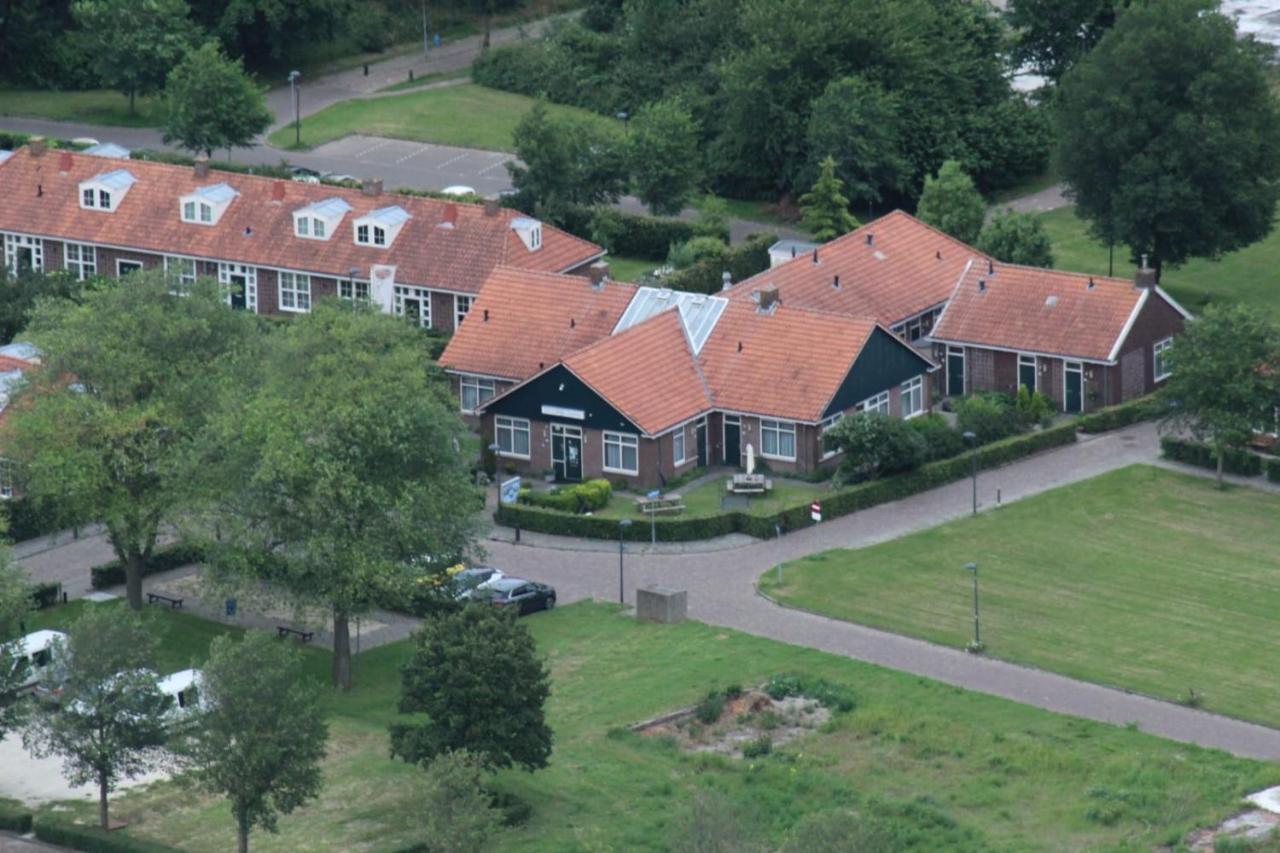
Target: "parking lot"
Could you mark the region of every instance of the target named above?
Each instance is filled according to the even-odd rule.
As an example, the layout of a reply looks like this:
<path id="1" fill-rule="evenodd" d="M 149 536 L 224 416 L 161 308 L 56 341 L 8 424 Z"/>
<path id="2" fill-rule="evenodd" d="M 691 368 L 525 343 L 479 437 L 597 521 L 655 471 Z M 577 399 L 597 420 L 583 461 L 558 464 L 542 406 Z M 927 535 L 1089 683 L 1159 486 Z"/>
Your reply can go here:
<path id="1" fill-rule="evenodd" d="M 440 189 L 454 185 L 470 186 L 482 195 L 493 196 L 512 186 L 504 163 L 514 158 L 507 153 L 463 148 L 360 135 L 353 135 L 325 144 L 308 153 L 291 155 L 290 160 L 318 171 L 345 173 L 357 178 L 380 177 L 387 188 L 408 187 Z"/>

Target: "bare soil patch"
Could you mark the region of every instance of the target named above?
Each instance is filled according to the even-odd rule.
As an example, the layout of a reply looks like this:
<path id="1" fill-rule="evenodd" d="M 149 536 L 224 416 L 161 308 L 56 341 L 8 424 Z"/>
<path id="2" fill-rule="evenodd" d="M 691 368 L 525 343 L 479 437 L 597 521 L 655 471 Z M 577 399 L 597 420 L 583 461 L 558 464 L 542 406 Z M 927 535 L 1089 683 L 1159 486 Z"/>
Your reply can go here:
<path id="1" fill-rule="evenodd" d="M 646 737 L 671 737 L 687 752 L 711 752 L 744 758 L 744 750 L 761 749 L 767 740 L 770 749 L 801 737 L 819 728 L 831 718 L 831 711 L 816 699 L 800 695 L 775 699 L 762 690 L 750 688 L 733 697 L 726 697 L 721 712 L 709 723 L 698 717 L 699 706 L 685 708 L 633 726 L 632 730 Z"/>

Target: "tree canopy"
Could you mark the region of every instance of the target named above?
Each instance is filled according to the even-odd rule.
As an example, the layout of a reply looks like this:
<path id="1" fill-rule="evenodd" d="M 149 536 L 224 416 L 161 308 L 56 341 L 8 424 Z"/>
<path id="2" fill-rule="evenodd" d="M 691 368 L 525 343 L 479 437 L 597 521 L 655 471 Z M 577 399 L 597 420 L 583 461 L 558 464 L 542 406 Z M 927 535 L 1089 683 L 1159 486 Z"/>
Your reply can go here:
<path id="1" fill-rule="evenodd" d="M 833 157 L 827 156 L 820 165 L 818 178 L 810 191 L 800 198 L 803 215 L 802 223 L 816 241 L 826 242 L 844 234 L 856 227 L 858 223 L 848 209 L 849 201 L 843 192 L 843 183 L 836 173 L 836 163 Z"/>
<path id="2" fill-rule="evenodd" d="M 1007 22 L 1017 32 L 1013 58 L 1017 66 L 1030 68 L 1052 82 L 1057 82 L 1076 61 L 1088 53 L 1115 22 L 1118 8 L 1127 5 L 1127 0 L 1010 0 L 1006 14 Z"/>
<path id="3" fill-rule="evenodd" d="M 655 215 L 674 215 L 679 213 L 696 188 L 701 175 L 698 128 L 688 109 L 678 101 L 664 100 L 645 106 L 631 121 L 627 143 L 630 173 L 635 193 Z"/>
<path id="4" fill-rule="evenodd" d="M 23 637 L 25 620 L 33 606 L 30 584 L 25 572 L 12 563 L 8 548 L 0 545 L 0 740 L 16 728 L 25 718 L 26 703 L 5 699 L 24 684 L 29 665 L 15 654 L 15 641 Z M 3 533 L 3 521 L 0 519 L 0 533 Z"/>
<path id="5" fill-rule="evenodd" d="M 958 161 L 949 160 L 943 163 L 937 174 L 926 179 L 916 215 L 923 221 L 966 243 L 974 244 L 983 226 L 986 204 L 970 177 L 966 174 Z"/>
<path id="6" fill-rule="evenodd" d="M 898 97 L 878 84 L 857 75 L 832 81 L 813 103 L 807 130 L 806 142 L 814 175 L 821 171 L 823 161 L 814 158 L 834 157 L 837 172 L 852 203 L 877 204 L 887 196 L 899 196 L 911 190 L 913 170 L 904 150 L 902 121 L 903 109 Z"/>
<path id="7" fill-rule="evenodd" d="M 1033 214 L 1005 210 L 997 214 L 984 224 L 977 239 L 976 246 L 979 250 L 1003 262 L 1047 268 L 1053 267 L 1052 243 L 1041 220 Z"/>
<path id="8" fill-rule="evenodd" d="M 187 0 L 78 0 L 73 7 L 75 21 L 81 29 L 96 73 L 101 83 L 121 91 L 129 99 L 129 113 L 135 112 L 135 96 L 156 94 L 163 89 L 169 72 L 182 60 L 196 38 L 196 29 L 190 20 Z"/>
<path id="9" fill-rule="evenodd" d="M 519 122 L 513 134 L 514 148 L 522 163 L 507 162 L 506 166 L 517 191 L 540 215 L 552 221 L 561 222 L 569 209 L 576 205 L 589 205 L 615 202 L 627 188 L 627 156 L 620 130 L 606 129 L 599 124 L 572 117 L 551 116 L 543 104 L 537 104 Z"/>
<path id="10" fill-rule="evenodd" d="M 1068 192 L 1098 238 L 1128 245 L 1134 258 L 1146 253 L 1157 272 L 1193 257 L 1216 257 L 1263 239 L 1272 228 L 1280 186 L 1280 112 L 1270 88 L 1262 50 L 1253 40 L 1238 38 L 1231 20 L 1197 0 L 1153 0 L 1129 7 L 1096 47 L 1061 79 L 1056 105 L 1059 157 Z"/>
<path id="11" fill-rule="evenodd" d="M 211 156 L 214 149 L 251 146 L 256 135 L 266 130 L 273 117 L 266 107 L 262 93 L 245 72 L 241 60 L 226 57 L 216 42 L 210 41 L 189 53 L 169 74 L 165 88 L 168 112 L 164 134 L 164 142 L 175 142 L 183 148 Z"/>

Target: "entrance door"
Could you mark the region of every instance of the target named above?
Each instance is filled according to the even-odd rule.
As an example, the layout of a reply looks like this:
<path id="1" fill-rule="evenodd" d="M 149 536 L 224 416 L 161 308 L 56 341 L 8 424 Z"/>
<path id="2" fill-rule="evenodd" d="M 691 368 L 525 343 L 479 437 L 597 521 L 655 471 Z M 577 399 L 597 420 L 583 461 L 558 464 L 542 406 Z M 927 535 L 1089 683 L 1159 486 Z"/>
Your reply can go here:
<path id="1" fill-rule="evenodd" d="M 582 441 L 580 428 L 576 427 L 553 424 L 551 428 L 552 448 L 552 465 L 556 480 L 561 481 L 576 482 L 582 480 Z"/>
<path id="2" fill-rule="evenodd" d="M 1018 378 L 1019 386 L 1027 388 L 1029 392 L 1035 393 L 1036 389 L 1036 357 L 1020 355 L 1018 358 Z"/>
<path id="3" fill-rule="evenodd" d="M 394 312 L 398 315 L 406 317 L 413 325 L 429 329 L 432 325 L 430 298 L 430 291 L 422 288 L 396 285 L 394 289 Z"/>
<path id="4" fill-rule="evenodd" d="M 965 360 L 963 348 L 955 347 L 948 347 L 947 356 L 947 396 L 963 396 L 965 392 L 965 380 L 964 376 Z"/>
<path id="5" fill-rule="evenodd" d="M 246 296 L 247 290 L 247 280 L 244 275 L 236 274 L 228 275 L 228 296 L 230 304 L 233 310 L 244 310 L 247 306 Z"/>
<path id="6" fill-rule="evenodd" d="M 700 467 L 706 467 L 708 463 L 707 432 L 707 423 L 705 418 L 697 423 L 696 428 L 697 464 Z"/>
<path id="7" fill-rule="evenodd" d="M 1083 371 L 1082 364 L 1077 362 L 1066 362 L 1064 366 L 1064 411 L 1068 413 L 1078 413 L 1082 411 L 1083 387 Z"/>
<path id="8" fill-rule="evenodd" d="M 741 460 L 741 449 L 740 445 L 741 433 L 740 416 L 725 415 L 723 428 L 724 436 L 724 463 L 737 467 Z"/>
<path id="9" fill-rule="evenodd" d="M 33 271 L 36 268 L 33 248 L 25 247 L 20 247 L 16 250 L 17 266 L 18 273 L 25 273 Z"/>

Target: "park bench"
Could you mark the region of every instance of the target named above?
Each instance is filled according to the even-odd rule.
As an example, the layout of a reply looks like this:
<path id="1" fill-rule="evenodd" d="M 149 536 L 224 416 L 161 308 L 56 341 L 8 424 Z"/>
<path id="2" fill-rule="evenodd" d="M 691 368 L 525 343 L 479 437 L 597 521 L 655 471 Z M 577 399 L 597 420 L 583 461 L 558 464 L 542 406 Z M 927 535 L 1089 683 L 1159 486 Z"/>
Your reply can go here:
<path id="1" fill-rule="evenodd" d="M 148 603 L 153 604 L 157 602 L 164 602 L 169 604 L 172 609 L 179 609 L 183 607 L 184 599 L 179 597 L 173 597 L 158 593 L 150 592 L 147 595 Z"/>
<path id="2" fill-rule="evenodd" d="M 726 491 L 733 494 L 763 494 L 772 490 L 772 481 L 759 474 L 736 474 L 726 484 Z"/>
<path id="3" fill-rule="evenodd" d="M 682 498 L 676 494 L 671 496 L 637 498 L 637 505 L 640 511 L 651 515 L 668 512 L 679 513 L 685 509 Z"/>
<path id="4" fill-rule="evenodd" d="M 301 642 L 306 643 L 312 640 L 314 632 L 297 629 L 286 626 L 277 626 L 278 638 L 284 638 L 291 634 L 296 636 Z"/>

